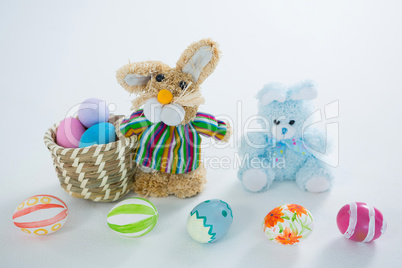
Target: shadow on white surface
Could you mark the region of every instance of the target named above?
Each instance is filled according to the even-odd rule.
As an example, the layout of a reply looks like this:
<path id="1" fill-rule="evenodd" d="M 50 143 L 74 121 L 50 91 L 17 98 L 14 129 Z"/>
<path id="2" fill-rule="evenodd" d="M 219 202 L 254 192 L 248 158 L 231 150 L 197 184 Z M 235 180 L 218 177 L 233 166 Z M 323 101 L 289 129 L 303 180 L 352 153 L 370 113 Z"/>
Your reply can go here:
<path id="1" fill-rule="evenodd" d="M 248 251 L 243 254 L 239 262 L 237 267 L 246 267 L 253 263 L 253 265 L 259 266 L 282 267 L 292 267 L 296 266 L 299 262 L 300 252 L 300 247 L 303 245 L 294 245 L 290 246 L 278 244 L 267 239 L 262 235 L 264 240 L 254 244 L 253 247 L 249 248 Z"/>
<path id="2" fill-rule="evenodd" d="M 376 256 L 376 245 L 375 241 L 370 243 L 353 242 L 341 236 L 328 243 L 325 247 L 320 250 L 317 250 L 316 257 L 312 263 L 312 267 L 367 267 Z"/>

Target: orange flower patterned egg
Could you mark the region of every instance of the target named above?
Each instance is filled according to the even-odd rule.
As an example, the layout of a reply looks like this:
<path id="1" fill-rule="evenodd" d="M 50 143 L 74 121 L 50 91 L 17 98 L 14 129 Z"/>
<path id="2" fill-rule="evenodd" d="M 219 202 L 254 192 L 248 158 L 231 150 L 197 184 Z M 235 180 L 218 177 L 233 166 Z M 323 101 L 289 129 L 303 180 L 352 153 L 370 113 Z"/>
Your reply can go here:
<path id="1" fill-rule="evenodd" d="M 68 209 L 66 204 L 60 199 L 51 195 L 37 195 L 29 198 L 20 203 L 13 214 L 13 221 L 16 226 L 21 229 L 24 233 L 38 235 L 45 235 L 58 231 L 64 224 L 68 217 Z"/>
<path id="2" fill-rule="evenodd" d="M 314 227 L 314 220 L 311 214 L 307 209 L 302 206 L 295 204 L 287 204 L 277 207 L 272 210 L 265 216 L 263 224 L 263 229 L 266 236 L 269 240 L 285 245 L 290 245 L 297 244 L 302 241 L 306 239 L 311 233 Z"/>

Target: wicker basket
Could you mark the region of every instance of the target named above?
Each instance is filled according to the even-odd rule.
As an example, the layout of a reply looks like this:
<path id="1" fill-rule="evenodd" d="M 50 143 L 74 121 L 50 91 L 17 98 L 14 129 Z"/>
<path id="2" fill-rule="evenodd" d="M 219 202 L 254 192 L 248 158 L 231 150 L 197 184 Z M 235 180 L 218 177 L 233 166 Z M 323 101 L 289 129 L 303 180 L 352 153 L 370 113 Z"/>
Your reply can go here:
<path id="1" fill-rule="evenodd" d="M 135 167 L 132 160 L 137 142 L 137 139 L 135 135 L 128 138 L 123 137 L 115 142 L 101 145 L 94 145 L 83 148 L 65 148 L 61 147 L 55 143 L 56 134 L 56 130 L 59 124 L 55 124 L 45 133 L 44 140 L 45 144 L 50 152 L 52 157 L 54 166 L 62 188 L 72 196 L 78 198 L 89 199 L 98 202 L 112 202 L 121 198 L 131 189 L 131 185 L 134 179 Z M 110 115 L 109 123 L 117 125 L 121 116 Z"/>

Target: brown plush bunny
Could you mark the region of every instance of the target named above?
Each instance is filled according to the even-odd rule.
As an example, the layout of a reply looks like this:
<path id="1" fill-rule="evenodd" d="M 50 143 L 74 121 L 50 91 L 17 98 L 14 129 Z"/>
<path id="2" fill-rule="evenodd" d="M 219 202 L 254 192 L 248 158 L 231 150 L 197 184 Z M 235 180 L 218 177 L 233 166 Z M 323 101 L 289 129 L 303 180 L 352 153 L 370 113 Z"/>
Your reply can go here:
<path id="1" fill-rule="evenodd" d="M 195 195 L 204 189 L 206 181 L 206 170 L 201 161 L 201 152 L 200 147 L 201 135 L 214 138 L 223 141 L 228 141 L 230 137 L 228 125 L 209 114 L 198 112 L 199 105 L 204 102 L 199 86 L 214 70 L 220 58 L 220 52 L 216 43 L 209 39 L 204 39 L 189 46 L 183 53 L 177 63 L 174 69 L 161 62 L 155 61 L 132 63 L 123 66 L 117 72 L 117 79 L 120 85 L 131 93 L 135 93 L 139 96 L 133 100 L 133 107 L 134 113 L 128 118 L 123 120 L 120 125 L 120 131 L 124 136 L 138 135 L 139 143 L 134 159 L 138 166 L 134 184 L 134 191 L 141 195 L 159 197 L 174 195 L 181 198 L 189 197 Z M 136 110 L 142 105 L 143 109 Z"/>

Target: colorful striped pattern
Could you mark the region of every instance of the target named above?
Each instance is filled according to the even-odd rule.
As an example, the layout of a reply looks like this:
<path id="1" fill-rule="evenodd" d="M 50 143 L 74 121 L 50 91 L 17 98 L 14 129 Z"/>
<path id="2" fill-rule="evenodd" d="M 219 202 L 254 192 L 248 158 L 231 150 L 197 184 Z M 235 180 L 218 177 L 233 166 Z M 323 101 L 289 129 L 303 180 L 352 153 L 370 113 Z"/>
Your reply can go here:
<path id="1" fill-rule="evenodd" d="M 48 195 L 36 195 L 25 200 L 18 206 L 13 215 L 13 223 L 24 232 L 30 234 L 43 235 L 52 233 L 60 229 L 66 221 L 68 217 L 68 209 L 66 204 L 60 199 L 54 196 Z"/>
<path id="2" fill-rule="evenodd" d="M 198 133 L 207 137 L 212 137 L 216 139 L 217 140 L 222 140 L 224 137 L 226 133 L 227 129 L 225 122 L 218 120 L 213 116 L 209 114 L 199 112 L 196 116 L 192 123 Z"/>
<path id="3" fill-rule="evenodd" d="M 142 236 L 146 234 L 152 230 L 156 224 L 158 219 L 158 212 L 155 206 L 149 201 L 145 199 L 141 198 L 130 198 L 120 202 L 115 206 L 111 210 L 107 216 L 107 222 L 109 227 L 115 232 L 121 235 L 129 237 L 137 237 Z"/>
<path id="4" fill-rule="evenodd" d="M 139 135 L 139 146 L 134 159 L 137 164 L 167 173 L 176 174 L 188 173 L 198 168 L 200 164 L 200 150 L 201 138 L 200 134 L 208 137 L 212 137 L 218 140 L 222 140 L 227 131 L 226 124 L 222 121 L 216 119 L 211 115 L 203 113 L 198 113 L 193 121 L 185 125 L 173 126 L 168 126 L 162 122 L 153 124 L 144 117 L 143 110 L 138 110 L 131 115 L 129 119 L 123 120 L 120 126 L 121 132 L 127 137 L 134 134 Z"/>
<path id="5" fill-rule="evenodd" d="M 381 212 L 374 207 L 369 205 L 365 203 L 358 202 L 354 202 L 346 205 L 339 210 L 337 217 L 337 224 L 339 229 L 344 236 L 349 239 L 354 241 L 361 242 L 369 242 L 374 240 L 382 236 L 386 229 L 387 224 Z"/>
<path id="6" fill-rule="evenodd" d="M 124 119 L 121 124 L 120 126 L 120 130 L 124 136 L 125 135 L 127 137 L 131 136 L 134 134 L 138 135 L 151 125 L 152 125 L 152 122 L 151 122 L 145 118 L 142 108 L 132 114 L 131 115 L 129 119 Z"/>

